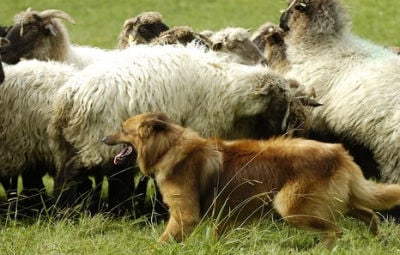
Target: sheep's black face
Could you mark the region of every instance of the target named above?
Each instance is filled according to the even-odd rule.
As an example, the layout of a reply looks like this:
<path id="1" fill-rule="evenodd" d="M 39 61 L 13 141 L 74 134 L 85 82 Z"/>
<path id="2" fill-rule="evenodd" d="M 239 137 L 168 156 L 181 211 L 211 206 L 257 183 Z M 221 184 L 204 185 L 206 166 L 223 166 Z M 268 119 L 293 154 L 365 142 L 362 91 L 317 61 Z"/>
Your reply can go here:
<path id="1" fill-rule="evenodd" d="M 290 10 L 286 10 L 288 11 L 283 12 L 281 16 L 280 15 L 280 20 L 279 27 L 285 31 L 286 32 L 290 30 L 289 25 L 288 26 L 291 16 L 294 13 Z"/>
<path id="2" fill-rule="evenodd" d="M 1 58 L 0 60 L 0 84 L 3 82 L 5 77 L 4 74 L 3 68 L 1 62 Z"/>
<path id="3" fill-rule="evenodd" d="M 9 45 L 9 41 L 6 39 L 2 37 L 0 37 L 0 48 L 3 47 L 7 46 Z M 4 80 L 4 74 L 3 67 L 1 61 L 1 57 L 0 60 L 0 85 Z"/>
<path id="4" fill-rule="evenodd" d="M 0 37 L 1 37 L 5 38 L 7 35 L 7 34 L 11 27 L 0 26 Z"/>
<path id="5" fill-rule="evenodd" d="M 148 42 L 157 37 L 163 32 L 169 29 L 169 27 L 163 23 L 161 21 L 160 23 L 146 24 L 139 26 L 138 31 L 138 32 L 142 38 Z"/>
<path id="6" fill-rule="evenodd" d="M 29 54 L 32 50 L 37 42 L 43 35 L 44 31 L 39 22 L 34 22 L 29 24 L 23 25 L 13 25 L 9 30 L 6 37 L 10 42 L 10 46 L 1 48 L 1 57 L 4 62 L 10 64 L 14 64 L 19 62 L 21 58 L 29 58 Z"/>

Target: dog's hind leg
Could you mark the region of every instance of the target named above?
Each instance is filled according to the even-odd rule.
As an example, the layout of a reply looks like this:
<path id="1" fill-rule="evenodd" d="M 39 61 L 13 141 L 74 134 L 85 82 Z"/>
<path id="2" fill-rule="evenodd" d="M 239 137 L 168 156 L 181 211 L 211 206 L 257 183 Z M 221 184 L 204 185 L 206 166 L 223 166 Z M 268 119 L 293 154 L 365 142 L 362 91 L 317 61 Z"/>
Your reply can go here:
<path id="1" fill-rule="evenodd" d="M 296 184 L 292 184 L 283 188 L 276 196 L 274 200 L 274 208 L 282 217 L 286 222 L 300 229 L 309 230 L 321 233 L 321 244 L 326 247 L 331 247 L 334 243 L 342 234 L 342 229 L 336 225 L 334 217 L 337 214 L 331 208 L 328 201 L 326 201 L 319 195 L 312 194 L 307 194 L 303 184 L 296 187 Z"/>
<path id="2" fill-rule="evenodd" d="M 378 217 L 375 212 L 370 209 L 366 208 L 356 207 L 358 208 L 353 208 L 348 212 L 347 213 L 348 216 L 358 219 L 364 222 L 367 226 L 372 234 L 377 235 L 378 231 Z"/>

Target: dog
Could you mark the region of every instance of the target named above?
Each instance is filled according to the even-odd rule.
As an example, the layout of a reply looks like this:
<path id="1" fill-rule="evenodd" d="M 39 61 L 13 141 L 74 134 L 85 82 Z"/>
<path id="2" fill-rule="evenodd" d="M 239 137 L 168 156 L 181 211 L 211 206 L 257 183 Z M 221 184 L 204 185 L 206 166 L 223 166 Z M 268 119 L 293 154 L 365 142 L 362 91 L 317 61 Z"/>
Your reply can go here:
<path id="1" fill-rule="evenodd" d="M 127 144 L 115 158 L 116 162 L 135 151 L 137 155 L 137 164 L 144 175 L 153 176 L 169 209 L 169 221 L 159 241 L 164 242 L 172 238 L 179 242 L 192 232 L 203 216 L 219 217 L 223 215 L 221 222 L 229 222 L 233 220 L 241 222 L 252 217 L 258 217 L 271 212 L 271 208 L 281 216 L 283 220 L 298 228 L 321 232 L 321 245 L 331 246 L 343 231 L 336 223 L 339 216 L 344 215 L 353 217 L 365 223 L 373 234 L 378 234 L 378 218 L 373 210 L 386 209 L 400 204 L 400 184 L 380 184 L 365 179 L 359 167 L 341 144 L 331 144 L 300 138 L 277 137 L 266 140 L 245 140 L 225 141 L 214 138 L 205 139 L 195 131 L 175 124 L 165 114 L 149 112 L 131 117 L 123 123 L 122 130 L 103 138 L 103 142 L 108 145 Z"/>

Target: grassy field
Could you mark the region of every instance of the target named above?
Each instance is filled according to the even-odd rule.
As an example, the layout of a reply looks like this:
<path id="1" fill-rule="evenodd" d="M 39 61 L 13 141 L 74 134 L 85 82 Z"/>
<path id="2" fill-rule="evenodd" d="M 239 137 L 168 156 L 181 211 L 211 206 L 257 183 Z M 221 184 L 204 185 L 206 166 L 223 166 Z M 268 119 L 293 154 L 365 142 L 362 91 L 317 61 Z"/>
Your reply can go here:
<path id="1" fill-rule="evenodd" d="M 209 29 L 217 29 L 229 26 L 238 26 L 255 29 L 266 21 L 278 22 L 279 10 L 283 9 L 286 5 L 283 0 L 192 0 L 146 0 L 138 1 L 116 0 L 112 1 L 104 0 L 91 0 L 83 1 L 71 0 L 67 1 L 61 0 L 37 0 L 33 1 L 23 0 L 15 1 L 0 1 L 0 24 L 10 24 L 15 14 L 30 7 L 38 10 L 51 9 L 62 9 L 71 15 L 77 22 L 76 26 L 68 25 L 72 42 L 79 44 L 86 44 L 100 47 L 111 48 L 115 47 L 119 32 L 125 19 L 134 16 L 143 11 L 158 11 L 162 13 L 165 21 L 169 26 L 182 25 L 189 25 L 196 30 Z M 400 38 L 398 34 L 400 14 L 400 1 L 390 0 L 343 0 L 351 9 L 355 33 L 363 37 L 368 38 L 379 44 L 400 45 Z"/>
<path id="2" fill-rule="evenodd" d="M 77 220 L 62 220 L 56 221 L 44 217 L 32 222 L 14 220 L 11 214 L 8 219 L 0 221 L 0 254 L 58 254 L 199 254 L 283 254 L 332 254 L 328 250 L 313 248 L 317 236 L 311 233 L 294 229 L 279 221 L 267 220 L 238 228 L 217 240 L 213 238 L 213 225 L 208 222 L 201 224 L 190 238 L 182 244 L 173 243 L 161 246 L 155 243 L 166 223 L 153 224 L 144 219 L 133 219 L 126 217 L 119 219 L 112 219 L 103 214 L 90 217 L 83 215 Z M 70 0 L 38 0 L 32 1 L 22 0 L 10 1 L 2 0 L 0 4 L 0 24 L 6 25 L 11 23 L 14 14 L 29 7 L 40 10 L 49 9 L 61 9 L 69 13 L 77 22 L 76 26 L 68 25 L 72 42 L 107 48 L 115 47 L 119 32 L 125 19 L 134 16 L 140 12 L 154 10 L 162 13 L 165 21 L 169 26 L 182 25 L 189 25 L 196 30 L 209 29 L 217 29 L 228 26 L 239 26 L 249 28 L 255 28 L 267 21 L 278 22 L 279 10 L 287 6 L 280 0 L 159 0 L 128 1 L 122 0 L 88 0 L 84 1 Z M 349 5 L 353 20 L 354 33 L 384 45 L 400 45 L 400 36 L 398 32 L 400 21 L 400 1 L 390 0 L 343 0 Z M 344 219 L 339 223 L 344 226 L 344 234 L 332 251 L 333 254 L 400 254 L 400 226 L 391 222 L 382 220 L 379 237 L 372 237 L 364 225 L 348 219 Z"/>

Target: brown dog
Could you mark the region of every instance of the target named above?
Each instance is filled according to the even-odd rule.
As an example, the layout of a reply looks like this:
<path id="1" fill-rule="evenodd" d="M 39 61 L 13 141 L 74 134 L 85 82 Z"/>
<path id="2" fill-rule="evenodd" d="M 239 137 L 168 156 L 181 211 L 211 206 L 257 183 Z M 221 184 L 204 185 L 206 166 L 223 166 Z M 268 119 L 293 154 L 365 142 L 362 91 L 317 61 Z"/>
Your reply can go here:
<path id="1" fill-rule="evenodd" d="M 172 237 L 179 241 L 192 232 L 203 215 L 217 216 L 222 215 L 229 219 L 242 220 L 267 213 L 271 206 L 289 223 L 297 227 L 321 232 L 323 244 L 330 245 L 340 234 L 342 229 L 335 225 L 338 215 L 348 215 L 359 219 L 369 226 L 372 233 L 377 234 L 377 216 L 371 209 L 386 209 L 400 204 L 400 185 L 377 184 L 364 178 L 360 169 L 353 161 L 351 157 L 340 144 L 328 144 L 311 140 L 287 138 L 278 138 L 262 141 L 249 140 L 223 141 L 216 139 L 204 139 L 195 132 L 172 123 L 163 113 L 146 113 L 132 117 L 123 123 L 123 130 L 104 138 L 104 142 L 109 145 L 124 144 L 129 145 L 116 156 L 117 160 L 135 150 L 137 154 L 137 162 L 143 174 L 154 176 L 165 202 L 169 206 L 170 218 L 164 233 L 160 236 L 160 241 L 165 241 Z"/>

